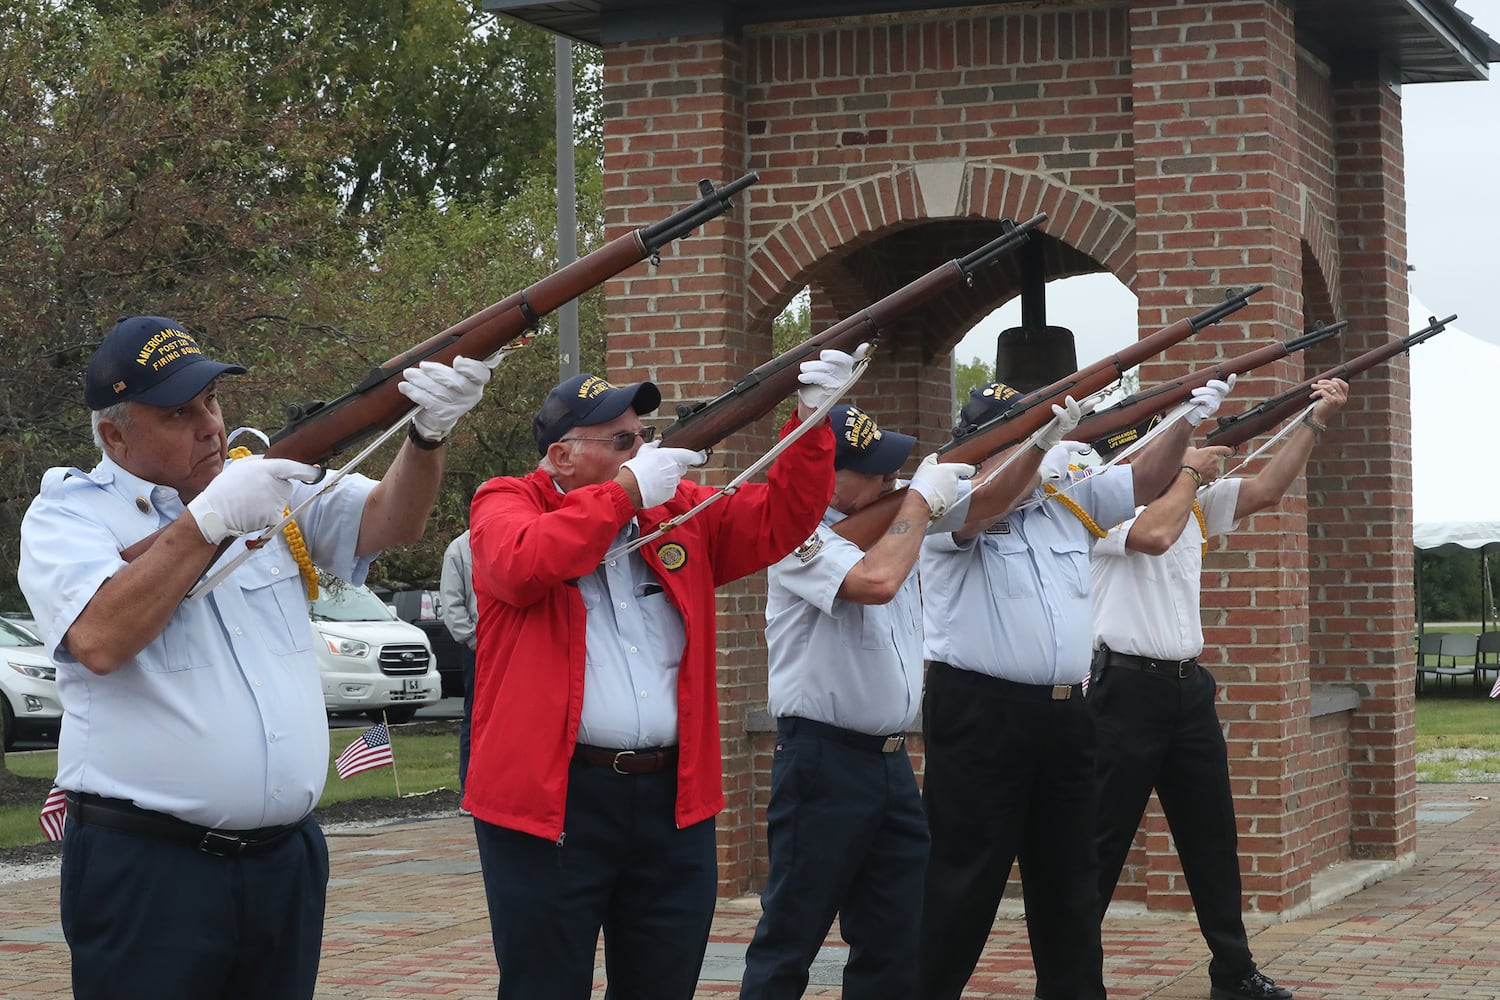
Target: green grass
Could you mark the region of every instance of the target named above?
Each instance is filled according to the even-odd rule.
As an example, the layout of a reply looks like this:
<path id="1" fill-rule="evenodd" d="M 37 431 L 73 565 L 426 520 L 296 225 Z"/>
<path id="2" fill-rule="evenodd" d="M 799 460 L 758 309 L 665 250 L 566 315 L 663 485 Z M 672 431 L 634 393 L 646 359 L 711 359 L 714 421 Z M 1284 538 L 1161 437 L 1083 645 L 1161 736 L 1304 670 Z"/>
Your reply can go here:
<path id="1" fill-rule="evenodd" d="M 355 799 L 396 796 L 397 778 L 402 796 L 457 785 L 457 724 L 438 722 L 391 727 L 395 771 L 387 766 L 339 780 L 331 762 L 362 732 L 363 728 L 329 730 L 330 762 L 326 786 L 319 806 Z M 37 819 L 42 803 L 40 796 L 34 805 L 0 807 L 0 848 L 39 843 L 44 839 Z M 24 777 L 51 778 L 56 774 L 56 750 L 9 753 L 5 758 L 8 772 Z"/>

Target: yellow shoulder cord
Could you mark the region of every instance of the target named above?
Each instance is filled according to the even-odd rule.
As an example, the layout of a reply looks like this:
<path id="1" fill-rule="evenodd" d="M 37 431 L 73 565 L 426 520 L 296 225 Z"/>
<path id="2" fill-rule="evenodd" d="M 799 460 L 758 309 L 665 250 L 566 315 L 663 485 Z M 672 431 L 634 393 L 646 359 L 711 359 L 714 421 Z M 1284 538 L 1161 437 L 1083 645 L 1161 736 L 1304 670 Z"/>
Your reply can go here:
<path id="1" fill-rule="evenodd" d="M 1109 533 L 1100 527 L 1082 508 L 1077 502 L 1060 491 L 1053 484 L 1049 483 L 1044 486 L 1046 497 L 1059 501 L 1079 520 L 1090 533 L 1099 538 L 1104 538 Z"/>
<path id="2" fill-rule="evenodd" d="M 305 586 L 308 600 L 316 600 L 319 593 L 317 571 L 312 561 L 304 538 L 295 520 L 291 520 L 284 526 L 283 533 L 290 550 L 295 559 Z M 237 459 L 248 457 L 252 454 L 248 448 L 238 447 L 229 451 L 228 458 Z M 290 514 L 289 508 L 284 508 L 283 515 Z"/>
<path id="3" fill-rule="evenodd" d="M 1208 535 L 1205 518 L 1201 507 L 1195 497 L 1192 506 L 1192 511 L 1197 521 L 1204 540 L 1202 546 L 1202 554 L 1206 555 L 1208 547 Z"/>

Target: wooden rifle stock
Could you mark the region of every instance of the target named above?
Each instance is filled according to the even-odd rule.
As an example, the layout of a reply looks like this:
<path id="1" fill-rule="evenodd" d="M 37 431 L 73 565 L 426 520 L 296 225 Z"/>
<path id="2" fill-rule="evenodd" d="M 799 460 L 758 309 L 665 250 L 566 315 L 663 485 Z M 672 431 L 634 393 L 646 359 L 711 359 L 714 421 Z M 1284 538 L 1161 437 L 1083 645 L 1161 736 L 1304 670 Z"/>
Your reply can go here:
<path id="1" fill-rule="evenodd" d="M 678 419 L 662 433 L 662 446 L 702 450 L 711 447 L 730 434 L 765 416 L 798 388 L 799 364 L 826 348 L 851 352 L 862 342 L 872 341 L 894 320 L 961 281 L 969 282 L 976 271 L 1023 244 L 1047 216 L 1042 213 L 1019 225 L 1002 220 L 1003 235 L 962 258 L 951 260 L 751 371 L 720 397 L 693 407 L 678 406 Z"/>
<path id="2" fill-rule="evenodd" d="M 1205 438 L 1207 445 L 1220 445 L 1234 448 L 1274 426 L 1306 406 L 1314 383 L 1321 380 L 1336 378 L 1347 379 L 1404 352 L 1439 333 L 1458 318 L 1456 313 L 1442 320 L 1430 316 L 1428 326 L 1405 337 L 1398 338 L 1331 368 L 1235 416 L 1218 419 L 1216 428 Z"/>
<path id="3" fill-rule="evenodd" d="M 753 171 L 716 190 L 708 180 L 699 181 L 700 200 L 655 224 L 627 233 L 376 367 L 357 386 L 333 401 L 289 406 L 290 422 L 271 437 L 266 456 L 322 465 L 333 456 L 383 431 L 401 418 L 412 406 L 396 388 L 404 370 L 426 360 L 450 364 L 457 355 L 483 360 L 523 334 L 537 329 L 540 318 L 648 257 L 655 257 L 663 247 L 732 208 L 731 198 L 760 179 Z M 120 555 L 128 563 L 152 545 L 159 531 L 130 545 Z"/>
<path id="4" fill-rule="evenodd" d="M 1284 358 L 1332 337 L 1348 325 L 1348 320 L 1329 325 L 1318 324 L 1312 331 L 1291 340 L 1270 344 L 1258 349 L 1220 362 L 1123 398 L 1107 409 L 1086 416 L 1073 431 L 1066 435 L 1066 440 L 1094 442 L 1120 431 L 1141 425 L 1152 417 L 1190 398 L 1193 392 L 1215 379 L 1226 380 L 1232 375 L 1240 375 Z"/>
<path id="5" fill-rule="evenodd" d="M 1244 307 L 1250 297 L 1264 286 L 1256 285 L 1239 292 L 1230 291 L 1223 302 L 1199 314 L 1176 321 L 1121 350 L 1047 386 L 1020 397 L 1004 413 L 977 427 L 955 427 L 954 440 L 938 450 L 938 461 L 977 464 L 1032 435 L 1053 418 L 1050 403 L 1069 395 L 1077 400 L 1102 390 L 1135 366 Z M 832 530 L 866 550 L 885 534 L 904 501 L 904 488 L 887 493 L 870 505 L 839 521 Z"/>

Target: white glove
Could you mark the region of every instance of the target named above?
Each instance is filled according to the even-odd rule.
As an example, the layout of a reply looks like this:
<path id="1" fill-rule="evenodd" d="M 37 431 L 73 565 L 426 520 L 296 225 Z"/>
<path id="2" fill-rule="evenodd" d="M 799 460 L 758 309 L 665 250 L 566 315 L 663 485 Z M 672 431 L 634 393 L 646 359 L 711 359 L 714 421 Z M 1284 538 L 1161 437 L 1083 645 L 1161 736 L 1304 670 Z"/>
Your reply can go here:
<path id="1" fill-rule="evenodd" d="M 809 359 L 801 363 L 798 381 L 803 384 L 797 391 L 800 406 L 810 411 L 816 410 L 849 379 L 855 365 L 868 354 L 870 344 L 862 343 L 855 350 L 852 355 L 839 350 L 822 350 L 817 358 Z"/>
<path id="2" fill-rule="evenodd" d="M 960 483 L 975 475 L 976 466 L 962 463 L 940 463 L 936 452 L 927 456 L 919 466 L 908 487 L 923 496 L 930 508 L 930 519 L 935 520 L 946 514 L 956 500 L 960 489 Z"/>
<path id="3" fill-rule="evenodd" d="M 1206 419 L 1216 413 L 1223 401 L 1235 384 L 1236 376 L 1232 373 L 1227 381 L 1214 379 L 1193 391 L 1190 400 L 1193 407 L 1183 417 L 1190 426 L 1197 427 Z"/>
<path id="4" fill-rule="evenodd" d="M 491 374 L 490 368 L 480 361 L 457 355 L 451 366 L 425 360 L 417 367 L 406 369 L 397 389 L 420 409 L 413 419 L 414 428 L 420 437 L 431 442 L 443 441 L 452 430 L 459 418 L 478 404 Z"/>
<path id="5" fill-rule="evenodd" d="M 1086 406 L 1076 401 L 1070 395 L 1065 397 L 1064 404 L 1053 404 L 1051 408 L 1054 415 L 1053 420 L 1042 428 L 1034 443 L 1039 450 L 1046 452 L 1063 440 L 1065 436 L 1075 428 L 1086 414 L 1092 411 L 1094 404 L 1090 401 Z"/>
<path id="6" fill-rule="evenodd" d="M 186 506 L 205 540 L 216 545 L 226 538 L 264 529 L 279 522 L 289 504 L 293 489 L 292 481 L 315 482 L 322 472 L 317 467 L 286 459 L 268 459 L 258 455 L 232 461 Z"/>
<path id="7" fill-rule="evenodd" d="M 663 504 L 673 496 L 682 477 L 688 469 L 706 462 L 707 456 L 704 452 L 660 446 L 659 440 L 643 444 L 635 456 L 622 464 L 622 468 L 629 469 L 635 477 L 642 500 L 641 510 Z"/>
<path id="8" fill-rule="evenodd" d="M 1039 465 L 1038 471 L 1043 483 L 1059 481 L 1068 478 L 1072 455 L 1089 449 L 1089 443 L 1073 441 L 1062 441 L 1050 448 L 1043 456 Z"/>

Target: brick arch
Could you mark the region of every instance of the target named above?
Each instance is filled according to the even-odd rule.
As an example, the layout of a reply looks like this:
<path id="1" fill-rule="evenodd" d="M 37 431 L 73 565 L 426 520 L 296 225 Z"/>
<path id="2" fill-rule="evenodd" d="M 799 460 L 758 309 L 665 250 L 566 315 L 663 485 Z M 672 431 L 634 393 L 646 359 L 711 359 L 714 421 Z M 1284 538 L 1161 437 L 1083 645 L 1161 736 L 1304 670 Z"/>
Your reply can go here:
<path id="1" fill-rule="evenodd" d="M 1045 211 L 1049 218 L 1044 231 L 1132 286 L 1135 278 L 1134 225 L 1124 212 L 1070 188 L 1046 174 L 989 164 L 950 161 L 910 166 L 856 182 L 811 205 L 787 223 L 778 226 L 753 247 L 747 259 L 751 325 L 769 324 L 804 285 L 817 282 L 828 272 L 830 263 L 895 233 L 933 221 L 1026 219 Z M 970 326 L 986 313 L 970 317 Z"/>
<path id="2" fill-rule="evenodd" d="M 1332 225 L 1322 214 L 1314 210 L 1304 210 L 1302 222 L 1301 246 L 1303 262 L 1303 282 L 1304 312 L 1307 320 L 1337 321 L 1341 294 L 1339 278 L 1339 253 L 1334 241 Z"/>

